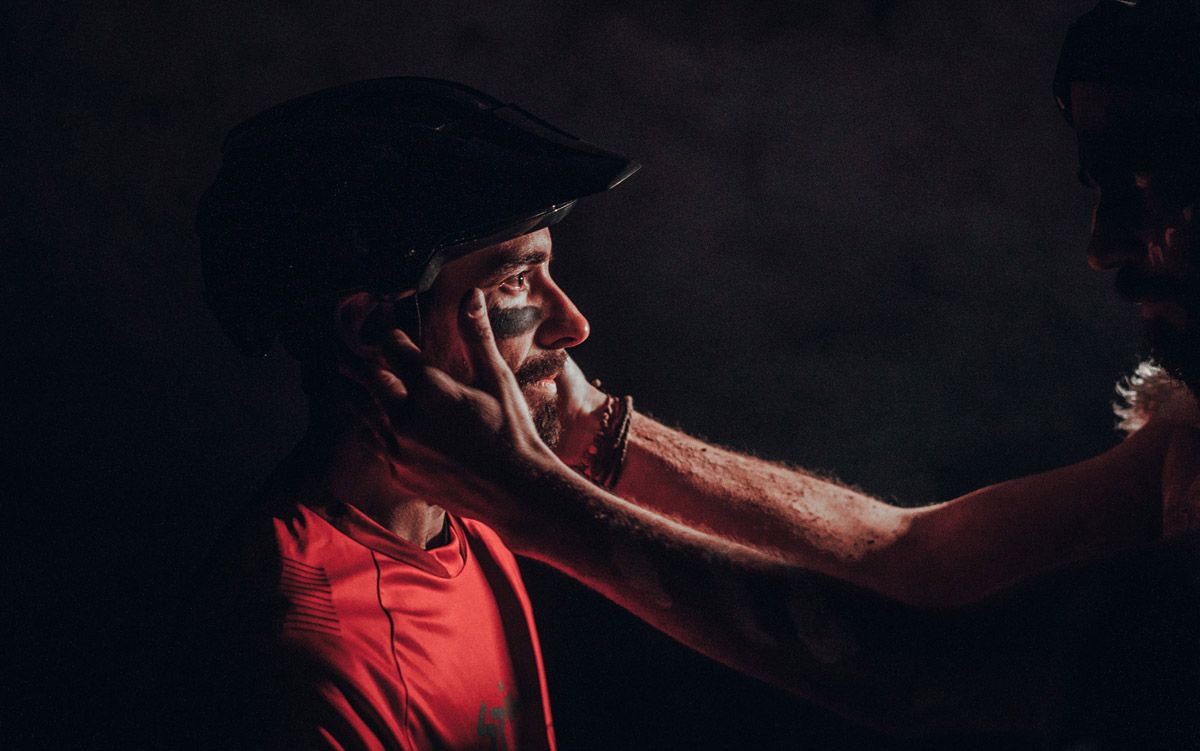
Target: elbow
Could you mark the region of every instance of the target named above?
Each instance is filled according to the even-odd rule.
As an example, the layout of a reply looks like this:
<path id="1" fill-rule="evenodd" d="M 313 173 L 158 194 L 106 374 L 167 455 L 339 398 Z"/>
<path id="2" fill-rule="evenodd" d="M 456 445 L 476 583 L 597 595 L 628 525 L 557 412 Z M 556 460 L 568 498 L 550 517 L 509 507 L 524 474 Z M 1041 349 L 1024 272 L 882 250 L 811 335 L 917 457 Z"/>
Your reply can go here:
<path id="1" fill-rule="evenodd" d="M 956 608 L 980 602 L 999 587 L 984 587 L 979 572 L 949 565 L 950 559 L 943 550 L 949 545 L 947 532 L 924 522 L 921 509 L 904 509 L 903 522 L 897 528 L 897 532 L 861 559 L 856 581 L 850 582 L 864 587 L 900 606 L 917 610 L 939 610 Z"/>

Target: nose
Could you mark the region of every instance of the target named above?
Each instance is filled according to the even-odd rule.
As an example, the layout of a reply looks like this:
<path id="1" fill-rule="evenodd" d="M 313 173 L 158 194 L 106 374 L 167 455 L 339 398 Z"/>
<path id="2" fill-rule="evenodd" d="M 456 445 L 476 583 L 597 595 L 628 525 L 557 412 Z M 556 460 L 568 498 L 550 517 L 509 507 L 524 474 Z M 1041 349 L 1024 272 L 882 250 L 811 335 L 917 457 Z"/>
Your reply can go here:
<path id="1" fill-rule="evenodd" d="M 590 333 L 590 326 L 588 321 L 562 289 L 551 281 L 546 289 L 544 300 L 546 316 L 539 326 L 535 341 L 543 349 L 563 349 L 577 346 L 587 339 Z"/>
<path id="2" fill-rule="evenodd" d="M 1096 270 L 1111 270 L 1143 261 L 1147 255 L 1147 245 L 1143 236 L 1145 220 L 1144 202 L 1141 196 L 1132 192 L 1104 190 L 1099 193 L 1093 213 L 1091 235 L 1087 250 L 1089 267 Z"/>

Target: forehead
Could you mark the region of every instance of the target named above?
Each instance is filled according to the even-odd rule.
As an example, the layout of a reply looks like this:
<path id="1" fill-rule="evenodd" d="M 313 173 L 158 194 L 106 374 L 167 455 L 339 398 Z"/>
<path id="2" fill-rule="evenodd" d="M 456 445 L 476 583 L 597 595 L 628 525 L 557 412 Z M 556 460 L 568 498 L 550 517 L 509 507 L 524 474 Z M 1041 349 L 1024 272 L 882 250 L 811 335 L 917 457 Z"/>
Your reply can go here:
<path id="1" fill-rule="evenodd" d="M 452 286 L 464 288 L 486 284 L 495 276 L 522 266 L 531 266 L 549 262 L 552 255 L 552 243 L 549 229 L 543 229 L 471 252 L 446 264 L 434 284 L 434 288 Z"/>

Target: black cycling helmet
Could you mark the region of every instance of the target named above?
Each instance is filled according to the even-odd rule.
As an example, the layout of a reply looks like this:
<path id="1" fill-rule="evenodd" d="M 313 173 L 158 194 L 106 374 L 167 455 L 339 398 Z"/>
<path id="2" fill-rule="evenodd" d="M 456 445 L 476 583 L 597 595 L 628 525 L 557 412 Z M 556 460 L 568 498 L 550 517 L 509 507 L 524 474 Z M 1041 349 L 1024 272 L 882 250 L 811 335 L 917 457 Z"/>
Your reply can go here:
<path id="1" fill-rule="evenodd" d="M 1067 120 L 1071 122 L 1070 90 L 1073 82 L 1129 85 L 1143 91 L 1164 91 L 1200 94 L 1200 0 L 1101 0 L 1095 8 L 1075 21 L 1069 29 L 1055 73 L 1053 88 L 1056 101 Z"/>
<path id="2" fill-rule="evenodd" d="M 398 77 L 362 81 L 319 91 L 275 106 L 235 127 L 224 141 L 221 171 L 200 201 L 197 220 L 207 301 L 225 330 L 246 353 L 262 354 L 308 310 L 356 288 L 388 293 L 427 290 L 445 262 L 476 249 L 554 224 L 582 197 L 612 189 L 640 167 L 632 161 L 586 143 L 513 106 L 457 83 L 427 78 Z"/>

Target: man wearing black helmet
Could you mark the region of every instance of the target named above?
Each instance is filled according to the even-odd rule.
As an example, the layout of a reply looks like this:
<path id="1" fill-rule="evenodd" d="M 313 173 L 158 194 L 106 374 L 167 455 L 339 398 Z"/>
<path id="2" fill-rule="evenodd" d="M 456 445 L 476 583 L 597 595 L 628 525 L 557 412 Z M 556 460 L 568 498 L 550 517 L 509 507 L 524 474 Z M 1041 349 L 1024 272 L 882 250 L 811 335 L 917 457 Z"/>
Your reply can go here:
<path id="1" fill-rule="evenodd" d="M 1037 731 L 1052 741 L 1110 747 L 1189 747 L 1199 740 L 1200 660 L 1194 648 L 1200 605 L 1196 582 L 1200 520 L 1200 270 L 1194 212 L 1200 201 L 1200 10 L 1192 0 L 1104 1 L 1072 26 L 1055 79 L 1055 98 L 1078 136 L 1081 179 L 1098 193 L 1088 260 L 1093 269 L 1117 271 L 1117 292 L 1138 304 L 1161 369 L 1141 369 L 1124 416 L 1132 434 L 1113 450 L 1078 465 L 989 487 L 947 503 L 919 509 L 896 508 L 814 476 L 723 451 L 670 430 L 593 389 L 570 363 L 559 381 L 566 435 L 594 435 L 590 452 L 557 456 L 538 442 L 511 375 L 497 354 L 485 307 L 474 295 L 464 298 L 459 324 L 476 368 L 475 388 L 450 381 L 400 332 L 390 335 L 374 391 L 393 411 L 399 445 L 464 484 L 450 495 L 459 512 L 488 521 L 515 550 L 550 563 L 598 590 L 670 635 L 717 660 L 877 725 L 902 730 L 955 727 Z M 495 449 L 461 464 L 463 433 Z"/>
<path id="2" fill-rule="evenodd" d="M 550 276 L 550 225 L 562 219 L 580 197 L 608 190 L 638 166 L 567 135 L 522 111 L 455 83 L 396 77 L 332 88 L 278 105 L 235 128 L 225 142 L 221 171 L 201 202 L 198 218 L 208 302 L 228 333 L 246 353 L 263 353 L 277 338 L 301 362 L 311 415 L 309 431 L 244 515 L 222 536 L 196 608 L 197 626 L 217 642 L 214 663 L 201 672 L 215 680 L 202 695 L 216 747 L 553 749 L 554 741 L 538 640 L 525 590 L 512 555 L 487 526 L 443 512 L 440 503 L 450 479 L 433 477 L 419 492 L 400 480 L 411 475 L 414 457 L 398 451 L 385 419 L 363 384 L 388 329 L 402 327 L 438 367 L 464 381 L 475 377 L 457 328 L 458 302 L 468 290 L 481 290 L 505 366 L 517 375 L 522 403 L 536 415 L 539 440 L 557 442 L 556 382 L 569 348 L 587 339 L 588 323 Z"/>

